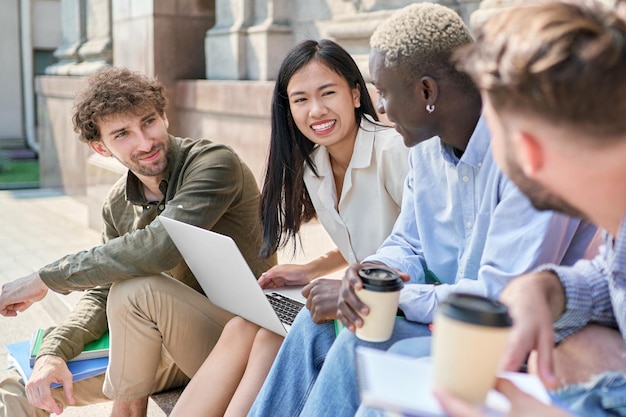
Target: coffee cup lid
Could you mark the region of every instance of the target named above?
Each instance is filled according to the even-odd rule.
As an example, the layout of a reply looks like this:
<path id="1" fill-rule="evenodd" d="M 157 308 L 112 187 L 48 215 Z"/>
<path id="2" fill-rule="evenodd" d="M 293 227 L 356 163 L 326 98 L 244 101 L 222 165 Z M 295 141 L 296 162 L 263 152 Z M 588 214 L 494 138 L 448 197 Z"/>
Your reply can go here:
<path id="1" fill-rule="evenodd" d="M 359 275 L 363 284 L 363 288 L 371 291 L 386 292 L 397 291 L 403 288 L 403 283 L 401 278 L 397 272 L 383 266 L 370 266 L 359 269 Z"/>
<path id="2" fill-rule="evenodd" d="M 512 325 L 512 321 L 508 313 L 508 308 L 503 304 L 495 300 L 480 295 L 460 293 L 452 293 L 439 307 L 440 312 L 446 316 L 464 322 L 480 325 L 495 327 L 508 327 Z"/>

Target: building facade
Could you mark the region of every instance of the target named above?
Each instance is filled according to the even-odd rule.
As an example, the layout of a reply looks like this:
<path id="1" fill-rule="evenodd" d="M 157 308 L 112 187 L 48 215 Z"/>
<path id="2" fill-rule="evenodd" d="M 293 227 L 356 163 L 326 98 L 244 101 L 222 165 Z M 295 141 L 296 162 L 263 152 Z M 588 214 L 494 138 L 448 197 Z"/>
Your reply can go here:
<path id="1" fill-rule="evenodd" d="M 179 136 L 203 137 L 231 145 L 249 165 L 261 182 L 268 143 L 270 103 L 273 81 L 283 58 L 289 49 L 301 40 L 329 38 L 338 42 L 352 54 L 367 78 L 367 58 L 369 51 L 369 38 L 376 26 L 396 9 L 415 2 L 408 0 L 4 0 L 1 31 L 6 35 L 1 43 L 6 64 L 0 67 L 0 148 L 26 146 L 39 153 L 42 187 L 60 188 L 68 194 L 83 198 L 90 207 L 92 227 L 99 228 L 100 206 L 106 191 L 124 170 L 115 160 L 100 157 L 79 141 L 71 126 L 71 117 L 74 94 L 83 85 L 85 76 L 107 65 L 124 66 L 158 77 L 167 86 L 170 102 L 167 111 L 172 133 Z M 478 24 L 486 15 L 513 0 L 439 0 L 441 4 L 456 10 L 470 26 Z"/>

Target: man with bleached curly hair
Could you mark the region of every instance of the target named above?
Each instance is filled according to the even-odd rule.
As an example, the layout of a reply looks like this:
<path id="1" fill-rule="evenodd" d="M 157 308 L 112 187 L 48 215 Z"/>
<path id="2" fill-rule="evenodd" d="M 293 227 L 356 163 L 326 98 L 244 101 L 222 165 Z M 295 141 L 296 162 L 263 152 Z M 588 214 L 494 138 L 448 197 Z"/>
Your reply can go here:
<path id="1" fill-rule="evenodd" d="M 376 254 L 347 268 L 338 300 L 338 316 L 346 328 L 336 336 L 334 323 L 314 324 L 308 311 L 299 314 L 281 348 L 268 377 L 250 412 L 249 416 L 353 416 L 359 407 L 354 356 L 356 345 L 386 349 L 396 342 L 419 336 L 430 336 L 428 325 L 438 304 L 455 290 L 496 297 L 507 282 L 550 259 L 557 264 L 570 264 L 594 245 L 595 228 L 581 220 L 550 212 L 537 212 L 516 186 L 507 179 L 495 164 L 490 152 L 490 135 L 482 116 L 482 102 L 479 92 L 468 76 L 457 71 L 450 59 L 455 49 L 472 43 L 468 29 L 455 11 L 435 3 L 418 3 L 399 10 L 379 26 L 371 38 L 370 71 L 372 81 L 379 93 L 378 112 L 385 113 L 411 149 L 409 158 L 410 171 L 405 184 L 402 207 L 392 233 L 379 248 Z M 369 311 L 356 292 L 362 285 L 357 272 L 361 267 L 382 264 L 397 269 L 406 282 L 400 296 L 400 307 L 404 316 L 396 319 L 392 336 L 388 341 L 375 343 L 362 341 L 353 334 Z M 411 344 L 410 350 L 428 352 L 429 342 Z"/>

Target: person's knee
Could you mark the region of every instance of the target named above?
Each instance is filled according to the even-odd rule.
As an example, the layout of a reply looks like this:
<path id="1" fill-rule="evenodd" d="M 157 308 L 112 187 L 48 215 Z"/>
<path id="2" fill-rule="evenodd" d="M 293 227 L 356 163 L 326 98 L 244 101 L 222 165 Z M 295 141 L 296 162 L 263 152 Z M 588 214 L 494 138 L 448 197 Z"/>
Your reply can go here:
<path id="1" fill-rule="evenodd" d="M 598 372 L 609 371 L 613 371 L 626 372 L 626 364 L 623 359 L 626 355 L 626 344 L 617 330 L 608 327 L 592 324 L 591 323 L 578 332 L 563 341 L 555 350 L 555 357 L 557 361 L 561 357 L 568 360 L 574 360 L 596 367 Z"/>
<path id="2" fill-rule="evenodd" d="M 291 338 L 301 338 L 305 340 L 312 340 L 316 339 L 323 330 L 324 325 L 320 325 L 313 322 L 312 318 L 308 309 L 303 308 L 298 314 L 291 327 L 289 333 Z"/>
<path id="3" fill-rule="evenodd" d="M 24 382 L 22 378 L 17 371 L 13 368 L 8 371 L 8 375 L 0 381 L 0 393 L 4 394 L 26 396 L 25 386 Z"/>
<path id="4" fill-rule="evenodd" d="M 337 351 L 344 351 L 353 352 L 357 346 L 362 344 L 367 345 L 369 343 L 363 343 L 354 333 L 347 331 L 340 332 L 332 346 L 331 349 Z"/>
<path id="5" fill-rule="evenodd" d="M 401 340 L 395 343 L 389 348 L 389 352 L 391 352 L 402 355 L 414 357 L 421 357 L 430 356 L 431 352 L 431 342 L 432 338 L 427 336 L 422 337 L 418 337 Z"/>
<path id="6" fill-rule="evenodd" d="M 280 349 L 279 355 L 282 359 L 281 364 L 293 361 L 302 361 L 303 354 L 314 367 L 320 367 L 324 360 L 331 346 L 335 340 L 335 332 L 333 323 L 316 324 L 311 320 L 309 309 L 302 309 L 294 321 Z"/>
<path id="7" fill-rule="evenodd" d="M 108 305 L 119 303 L 125 303 L 135 298 L 138 293 L 144 293 L 150 289 L 151 281 L 155 278 L 151 277 L 137 277 L 135 278 L 118 281 L 112 284 L 109 293 L 107 300 Z"/>
<path id="8" fill-rule="evenodd" d="M 264 328 L 260 328 L 257 333 L 255 340 L 255 346 L 258 342 L 262 346 L 280 346 L 280 345 L 284 339 L 283 337 L 271 331 Z"/>
<path id="9" fill-rule="evenodd" d="M 137 277 L 125 280 L 117 281 L 111 286 L 107 300 L 107 314 L 112 315 L 120 311 L 126 311 L 127 306 L 136 304 L 138 298 L 148 293 L 154 293 L 160 283 L 166 279 L 160 276 L 150 276 L 146 277 Z"/>
<path id="10" fill-rule="evenodd" d="M 261 328 L 256 324 L 238 316 L 235 316 L 226 323 L 220 337 L 220 341 L 223 340 L 231 342 L 235 342 L 239 340 L 254 340 L 258 332 Z"/>
<path id="11" fill-rule="evenodd" d="M 30 412 L 36 408 L 29 404 L 26 396 L 25 387 L 17 372 L 13 372 L 10 376 L 0 381 L 0 417 L 8 417 L 20 415 L 30 415 Z M 27 410 L 29 407 L 31 410 Z M 27 414 L 26 411 L 30 411 Z"/>

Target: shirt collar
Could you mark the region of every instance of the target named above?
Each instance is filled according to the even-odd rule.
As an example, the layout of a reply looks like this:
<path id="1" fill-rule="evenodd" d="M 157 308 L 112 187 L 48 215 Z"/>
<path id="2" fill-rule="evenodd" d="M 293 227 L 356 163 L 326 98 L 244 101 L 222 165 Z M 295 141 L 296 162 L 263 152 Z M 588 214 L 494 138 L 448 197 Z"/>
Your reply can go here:
<path id="1" fill-rule="evenodd" d="M 455 156 L 453 148 L 440 140 L 441 148 L 445 160 L 455 164 L 459 162 L 479 168 L 490 151 L 490 144 L 491 134 L 482 114 L 478 121 L 466 148 L 461 158 L 460 159 Z"/>
<path id="2" fill-rule="evenodd" d="M 378 124 L 368 115 L 364 115 L 361 121 L 355 142 L 353 153 L 350 164 L 354 168 L 367 168 L 371 163 L 374 145 L 375 133 L 383 128 L 382 126 Z"/>

